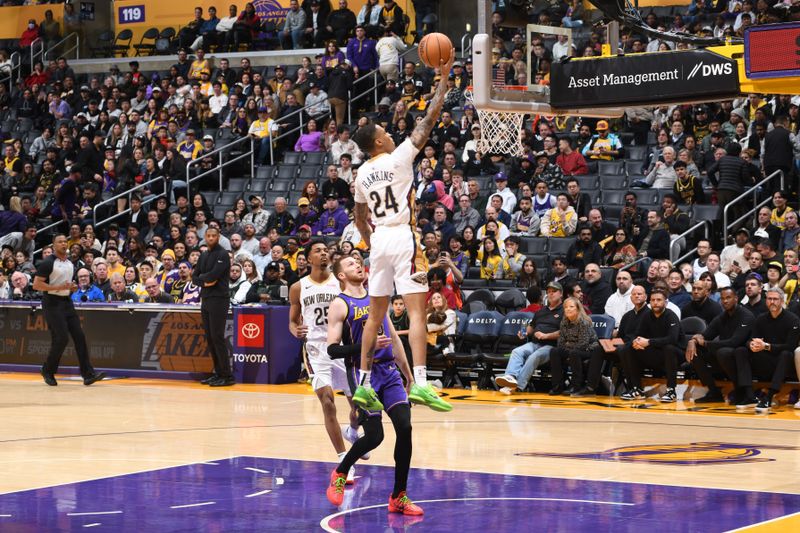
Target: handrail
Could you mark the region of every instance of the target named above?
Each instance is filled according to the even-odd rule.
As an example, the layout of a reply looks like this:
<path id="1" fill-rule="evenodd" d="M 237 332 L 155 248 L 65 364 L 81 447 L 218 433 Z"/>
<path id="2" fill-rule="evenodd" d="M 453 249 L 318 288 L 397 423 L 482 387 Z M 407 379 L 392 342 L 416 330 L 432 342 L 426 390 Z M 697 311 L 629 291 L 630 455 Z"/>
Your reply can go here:
<path id="1" fill-rule="evenodd" d="M 461 42 L 461 55 L 462 59 L 465 58 L 471 57 L 472 47 L 472 38 L 471 40 L 472 35 L 471 31 L 467 31 L 462 35 Z M 465 48 L 465 42 L 468 43 Z"/>
<path id="2" fill-rule="evenodd" d="M 348 123 L 352 123 L 352 117 L 350 113 L 350 104 L 360 99 L 365 95 L 371 92 L 374 94 L 374 104 L 377 108 L 378 100 L 378 88 L 385 85 L 385 79 L 382 83 L 378 83 L 378 75 L 380 71 L 379 67 L 360 76 L 352 83 L 351 91 L 360 83 L 369 78 L 373 78 L 373 82 L 372 86 L 356 96 L 351 98 L 348 94 Z M 402 72 L 403 66 L 403 58 L 407 55 L 417 50 L 417 46 L 410 46 L 398 56 L 398 67 L 400 72 Z"/>
<path id="3" fill-rule="evenodd" d="M 80 59 L 80 37 L 77 32 L 73 32 L 67 35 L 44 52 L 42 56 L 44 62 L 50 59 L 48 55 L 74 36 L 75 40 L 74 46 L 66 49 L 58 55 L 65 57 L 74 50 L 76 54 L 75 59 Z"/>
<path id="4" fill-rule="evenodd" d="M 705 229 L 704 233 L 707 240 L 710 236 L 710 231 L 711 221 L 703 220 L 698 222 L 670 241 L 670 260 L 673 256 L 674 249 L 680 240 L 688 236 L 701 227 Z M 695 252 L 696 248 L 693 249 L 682 256 L 674 260 L 672 264 L 677 264 L 683 259 L 689 256 Z"/>
<path id="5" fill-rule="evenodd" d="M 45 51 L 44 42 L 41 38 L 38 37 L 32 41 L 30 45 L 30 69 L 33 73 L 35 61 L 39 57 L 43 57 Z"/>
<path id="6" fill-rule="evenodd" d="M 254 165 L 255 149 L 254 139 L 248 135 L 233 141 L 206 154 L 201 155 L 187 163 L 185 180 L 187 185 L 187 197 L 191 198 L 190 187 L 192 182 L 196 181 L 208 175 L 218 172 L 219 178 L 219 189 L 221 193 L 224 187 L 223 180 L 223 168 L 246 157 L 250 156 L 251 164 L 251 176 Z M 191 169 L 199 164 L 203 159 L 217 155 L 218 161 L 216 167 L 200 173 L 194 177 L 190 177 Z M 224 161 L 223 156 L 225 152 L 229 152 L 235 145 L 243 144 L 245 142 L 250 142 L 250 151 L 239 155 L 234 158 Z"/>
<path id="7" fill-rule="evenodd" d="M 283 132 L 272 140 L 270 143 L 270 164 L 273 165 L 275 164 L 274 157 L 274 151 L 273 146 L 277 141 L 281 139 L 289 136 L 297 132 L 302 130 L 304 126 L 303 121 L 303 116 L 301 113 L 299 125 L 295 127 Z M 313 117 L 319 124 L 319 119 L 324 118 L 328 116 L 332 116 L 332 110 L 328 109 L 330 110 L 314 117 Z"/>
<path id="8" fill-rule="evenodd" d="M 98 208 L 104 205 L 110 204 L 123 197 L 130 197 L 135 191 L 145 189 L 154 182 L 161 181 L 164 183 L 164 192 L 157 195 L 153 195 L 151 199 L 159 198 L 168 194 L 168 185 L 167 181 L 168 177 L 162 175 L 145 182 L 100 202 L 92 208 L 92 216 L 94 229 L 130 212 L 130 200 L 128 203 L 128 207 L 124 210 L 98 221 L 97 216 L 97 212 Z"/>
<path id="9" fill-rule="evenodd" d="M 778 170 L 763 179 L 725 205 L 723 209 L 723 243 L 727 244 L 728 233 L 731 227 L 746 219 L 753 214 L 764 205 L 771 199 L 768 198 L 759 203 L 758 198 L 759 188 L 776 177 L 780 176 L 780 189 L 783 190 L 784 186 L 784 171 Z M 752 193 L 754 208 L 750 210 L 734 221 L 728 224 L 728 212 L 731 207 L 739 203 L 744 199 L 751 195 Z"/>
<path id="10" fill-rule="evenodd" d="M 646 256 L 643 256 L 619 268 L 619 271 L 624 271 L 629 269 L 640 263 L 644 262 L 645 260 L 652 259 Z"/>

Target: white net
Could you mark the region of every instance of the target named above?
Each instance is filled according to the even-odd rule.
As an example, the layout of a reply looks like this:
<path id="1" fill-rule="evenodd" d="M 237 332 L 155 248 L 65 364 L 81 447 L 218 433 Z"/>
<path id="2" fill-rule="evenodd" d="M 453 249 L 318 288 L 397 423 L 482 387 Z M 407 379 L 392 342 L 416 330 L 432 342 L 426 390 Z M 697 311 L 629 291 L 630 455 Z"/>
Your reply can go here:
<path id="1" fill-rule="evenodd" d="M 478 118 L 481 128 L 481 138 L 478 143 L 480 151 L 485 154 L 496 154 L 508 156 L 521 157 L 524 153 L 522 141 L 522 132 L 525 114 L 514 112 L 499 112 L 483 110 L 476 108 Z M 469 89 L 465 91 L 465 103 L 474 105 L 472 93 Z"/>

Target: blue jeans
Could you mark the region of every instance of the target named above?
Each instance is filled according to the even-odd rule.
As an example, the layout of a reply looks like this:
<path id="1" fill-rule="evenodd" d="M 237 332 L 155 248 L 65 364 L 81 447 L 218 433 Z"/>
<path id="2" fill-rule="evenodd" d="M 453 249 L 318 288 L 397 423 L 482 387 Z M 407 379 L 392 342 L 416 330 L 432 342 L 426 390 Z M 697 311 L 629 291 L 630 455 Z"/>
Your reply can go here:
<path id="1" fill-rule="evenodd" d="M 516 348 L 511 352 L 511 356 L 505 373 L 516 378 L 518 389 L 523 390 L 526 388 L 533 373 L 536 369 L 549 361 L 551 351 L 554 346 L 537 344 L 530 342 Z"/>
<path id="2" fill-rule="evenodd" d="M 261 138 L 259 145 L 258 157 L 256 163 L 259 164 L 266 164 L 267 159 L 270 154 L 270 147 L 271 139 L 270 135 L 265 137 Z"/>
<path id="3" fill-rule="evenodd" d="M 562 23 L 564 27 L 569 28 L 579 28 L 583 26 L 583 21 L 578 19 L 579 20 L 574 20 L 569 17 L 563 17 L 562 19 Z"/>

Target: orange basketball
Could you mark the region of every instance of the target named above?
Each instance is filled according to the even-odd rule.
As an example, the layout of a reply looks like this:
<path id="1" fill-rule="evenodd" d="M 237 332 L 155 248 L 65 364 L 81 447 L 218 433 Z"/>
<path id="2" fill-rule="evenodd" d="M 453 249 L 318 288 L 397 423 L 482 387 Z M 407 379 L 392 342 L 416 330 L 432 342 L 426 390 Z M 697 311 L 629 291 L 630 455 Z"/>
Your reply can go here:
<path id="1" fill-rule="evenodd" d="M 424 36 L 419 43 L 418 54 L 423 63 L 430 68 L 438 67 L 450 60 L 453 46 L 449 38 L 445 35 L 441 33 L 431 33 Z"/>

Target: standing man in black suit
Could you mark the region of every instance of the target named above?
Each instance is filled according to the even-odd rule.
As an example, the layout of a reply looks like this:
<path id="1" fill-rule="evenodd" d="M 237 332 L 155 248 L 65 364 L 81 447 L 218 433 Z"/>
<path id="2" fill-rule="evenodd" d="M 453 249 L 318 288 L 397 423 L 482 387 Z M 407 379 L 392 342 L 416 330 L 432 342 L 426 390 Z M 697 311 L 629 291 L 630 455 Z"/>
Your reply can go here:
<path id="1" fill-rule="evenodd" d="M 208 345 L 214 364 L 214 375 L 201 382 L 214 387 L 229 386 L 235 384 L 232 373 L 227 342 L 224 335 L 230 299 L 229 291 L 230 273 L 230 259 L 228 253 L 219 244 L 219 229 L 210 227 L 205 233 L 205 241 L 209 249 L 202 253 L 192 276 L 193 283 L 201 287 L 201 309 L 202 319 Z"/>
<path id="2" fill-rule="evenodd" d="M 781 115 L 776 118 L 773 130 L 766 133 L 764 140 L 764 148 L 763 161 L 765 176 L 768 176 L 777 171 L 783 171 L 785 184 L 784 189 L 793 190 L 792 172 L 794 160 L 793 144 L 790 136 L 789 127 L 789 118 L 785 115 Z M 770 187 L 772 191 L 778 190 L 779 185 L 773 183 Z"/>

